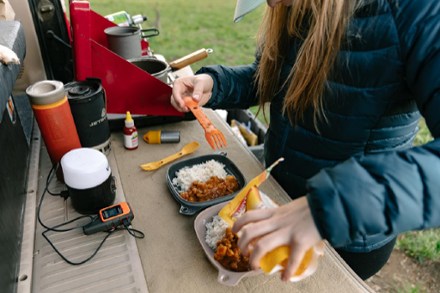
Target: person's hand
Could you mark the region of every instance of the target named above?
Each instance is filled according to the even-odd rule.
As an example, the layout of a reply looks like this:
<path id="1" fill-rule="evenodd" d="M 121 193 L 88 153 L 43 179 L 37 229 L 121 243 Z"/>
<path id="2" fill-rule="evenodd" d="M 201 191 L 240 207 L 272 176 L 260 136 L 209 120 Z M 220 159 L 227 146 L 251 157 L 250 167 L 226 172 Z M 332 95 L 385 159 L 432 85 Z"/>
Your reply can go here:
<path id="1" fill-rule="evenodd" d="M 183 112 L 187 112 L 190 110 L 185 105 L 182 97 L 190 96 L 199 103 L 200 107 L 204 105 L 209 101 L 212 93 L 213 84 L 213 80 L 210 75 L 206 74 L 198 74 L 200 75 L 187 76 L 178 78 L 174 81 L 173 86 L 171 98 L 171 103 L 178 111 Z"/>
<path id="2" fill-rule="evenodd" d="M 315 245 L 319 243 L 322 239 L 315 225 L 306 197 L 304 196 L 285 205 L 275 208 L 254 210 L 246 212 L 243 216 L 239 217 L 231 230 L 239 235 L 238 246 L 245 255 L 250 253 L 250 265 L 255 269 L 259 268 L 261 258 L 269 252 L 280 246 L 286 245 L 290 247 L 290 253 L 288 263 L 282 275 L 282 280 L 287 281 L 296 271 L 300 264 L 306 251 Z"/>

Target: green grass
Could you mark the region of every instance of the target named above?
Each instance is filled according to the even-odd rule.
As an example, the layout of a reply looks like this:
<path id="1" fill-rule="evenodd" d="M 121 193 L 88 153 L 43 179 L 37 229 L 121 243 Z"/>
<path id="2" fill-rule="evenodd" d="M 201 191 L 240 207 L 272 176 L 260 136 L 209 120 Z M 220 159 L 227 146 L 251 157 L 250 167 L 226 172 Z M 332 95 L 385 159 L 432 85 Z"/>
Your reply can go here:
<path id="1" fill-rule="evenodd" d="M 397 288 L 391 291 L 391 292 L 402 293 L 424 293 L 426 292 L 422 289 L 420 285 L 416 284 L 416 285 L 408 283 L 403 287 L 405 288 Z"/>
<path id="2" fill-rule="evenodd" d="M 159 29 L 160 35 L 149 39 L 148 41 L 154 53 L 163 55 L 169 61 L 173 61 L 190 53 L 202 48 L 212 48 L 214 52 L 206 58 L 193 64 L 192 69 L 196 71 L 203 66 L 215 64 L 221 64 L 233 66 L 251 63 L 254 59 L 255 47 L 255 37 L 261 17 L 264 11 L 264 4 L 253 12 L 245 16 L 243 20 L 237 23 L 232 22 L 236 2 L 232 0 L 223 1 L 215 0 L 210 1 L 180 0 L 158 0 L 154 1 L 148 0 L 144 1 L 136 0 L 90 0 L 90 8 L 103 16 L 123 10 L 127 11 L 130 15 L 143 14 L 149 19 L 142 24 L 143 28 L 155 27 Z M 269 116 L 266 122 L 260 110 L 258 117 L 265 126 L 269 120 Z M 254 107 L 250 109 L 253 113 L 257 112 L 258 107 Z"/>
<path id="3" fill-rule="evenodd" d="M 440 229 L 429 229 L 431 230 L 407 232 L 401 235 L 398 239 L 396 247 L 401 250 L 407 255 L 422 263 L 425 261 L 440 261 Z M 420 129 L 414 142 L 415 146 L 427 143 L 433 139 L 428 129 L 424 120 L 422 119 L 419 125 Z"/>
<path id="4" fill-rule="evenodd" d="M 405 252 L 405 254 L 421 263 L 428 261 L 440 261 L 440 229 L 432 229 L 421 231 L 413 231 L 405 233 L 399 236 L 396 247 Z M 415 145 L 421 145 L 427 143 L 433 139 L 423 119 L 420 121 L 420 129 L 414 142 Z"/>
<path id="5" fill-rule="evenodd" d="M 421 119 L 420 123 L 419 124 L 419 131 L 414 141 L 414 145 L 416 145 L 416 146 L 425 144 L 433 140 L 433 138 L 428 128 L 427 127 L 424 119 Z"/>
<path id="6" fill-rule="evenodd" d="M 440 261 L 440 231 L 437 229 L 429 229 L 431 230 L 419 231 L 414 231 L 405 233 L 400 236 L 397 245 L 397 247 L 405 252 L 409 256 L 415 259 L 420 263 L 424 263 L 426 261 Z"/>
<path id="7" fill-rule="evenodd" d="M 169 62 L 202 48 L 212 48 L 214 52 L 205 59 L 193 64 L 192 69 L 196 70 L 205 65 L 214 64 L 237 65 L 250 63 L 254 60 L 255 44 L 255 35 L 264 9 L 264 5 L 248 15 L 238 24 L 232 21 L 235 7 L 235 0 L 220 1 L 216 0 L 207 1 L 185 0 L 105 0 L 90 0 L 91 9 L 100 14 L 105 15 L 124 10 L 132 15 L 141 14 L 147 16 L 148 20 L 142 24 L 143 28 L 156 27 L 160 30 L 160 35 L 149 39 L 150 46 L 155 53 L 163 55 Z"/>

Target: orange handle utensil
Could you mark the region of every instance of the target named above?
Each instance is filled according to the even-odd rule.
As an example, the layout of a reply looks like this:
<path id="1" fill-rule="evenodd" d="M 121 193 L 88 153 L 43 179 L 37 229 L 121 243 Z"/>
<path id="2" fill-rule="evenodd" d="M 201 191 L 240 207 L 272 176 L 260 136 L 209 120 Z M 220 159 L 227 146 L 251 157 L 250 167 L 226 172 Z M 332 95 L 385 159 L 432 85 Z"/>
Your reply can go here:
<path id="1" fill-rule="evenodd" d="M 225 147 L 227 145 L 225 137 L 222 132 L 217 129 L 212 123 L 202 110 L 197 102 L 196 102 L 190 97 L 185 97 L 183 98 L 185 105 L 189 108 L 205 131 L 205 137 L 210 146 L 214 149 Z"/>

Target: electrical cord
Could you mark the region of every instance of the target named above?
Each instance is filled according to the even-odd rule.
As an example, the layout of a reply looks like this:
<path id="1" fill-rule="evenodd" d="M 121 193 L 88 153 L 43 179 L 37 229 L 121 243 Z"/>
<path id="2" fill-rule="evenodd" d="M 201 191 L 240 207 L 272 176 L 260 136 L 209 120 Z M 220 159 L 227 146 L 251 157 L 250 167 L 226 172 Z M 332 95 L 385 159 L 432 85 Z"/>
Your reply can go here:
<path id="1" fill-rule="evenodd" d="M 46 233 L 50 231 L 57 231 L 53 229 L 49 230 L 44 230 L 46 231 L 42 232 L 42 235 L 58 255 L 66 262 L 71 265 L 80 265 L 85 263 L 92 259 L 92 258 L 96 256 L 96 255 L 107 239 L 115 230 L 107 231 L 107 235 L 103 238 L 99 245 L 92 254 L 87 258 L 79 262 L 75 262 L 68 259 L 60 252 L 50 240 Z M 73 221 L 70 221 L 53 227 L 57 228 L 64 225 L 69 223 Z M 83 228 L 81 227 L 70 228 L 64 231 L 69 231 L 74 229 L 77 228 Z"/>
<path id="2" fill-rule="evenodd" d="M 117 230 L 127 230 L 130 235 L 136 238 L 141 239 L 145 237 L 145 234 L 141 231 L 129 227 L 129 222 L 123 222 L 123 228 L 116 227 L 109 231 L 105 231 L 106 235 L 92 254 L 84 260 L 77 262 L 70 260 L 59 251 L 48 237 L 47 233 L 52 231 L 53 232 L 65 232 L 80 228 L 82 228 L 97 219 L 99 217 L 96 215 L 84 215 L 80 216 L 68 221 L 57 225 L 52 227 L 47 226 L 41 219 L 40 214 L 44 197 L 46 193 L 48 193 L 53 196 L 60 196 L 66 200 L 68 196 L 68 194 L 66 190 L 56 193 L 49 191 L 49 185 L 52 179 L 52 176 L 59 166 L 59 164 L 53 166 L 50 170 L 46 179 L 46 183 L 37 208 L 37 215 L 38 221 L 42 227 L 44 227 L 46 230 L 42 232 L 42 235 L 58 255 L 67 263 L 71 265 L 80 265 L 85 263 L 91 260 L 98 252 L 110 235 Z M 84 218 L 88 218 L 91 220 L 89 222 L 80 226 L 73 227 L 62 229 L 57 228 L 70 224 Z"/>
<path id="3" fill-rule="evenodd" d="M 43 223 L 41 219 L 41 209 L 42 205 L 46 192 L 48 192 L 48 188 L 53 176 L 54 172 L 55 171 L 56 171 L 59 166 L 59 164 L 53 166 L 50 170 L 46 179 L 46 183 L 37 208 L 37 219 L 41 226 L 50 231 L 59 232 L 64 232 L 72 230 L 70 229 L 56 229 L 56 225 L 55 227 L 50 227 Z M 68 223 L 71 223 L 83 218 L 90 218 L 91 222 L 93 219 L 93 217 L 89 215 L 83 215 L 69 221 Z M 63 191 L 59 193 L 61 197 L 62 195 L 61 194 L 67 193 L 67 191 Z M 64 197 L 66 200 L 67 196 L 63 197 Z"/>
<path id="4" fill-rule="evenodd" d="M 124 225 L 124 229 L 128 231 L 129 234 L 135 238 L 139 239 L 143 239 L 145 236 L 145 234 L 141 231 L 133 228 L 127 227 L 129 226 Z"/>
<path id="5" fill-rule="evenodd" d="M 46 189 L 47 193 L 48 193 L 53 196 L 62 196 L 63 192 L 64 191 L 62 191 L 58 193 L 54 193 L 49 190 L 49 184 L 52 179 L 52 177 L 55 171 L 57 171 L 59 167 L 59 164 L 55 165 L 53 165 L 47 177 L 46 178 Z"/>

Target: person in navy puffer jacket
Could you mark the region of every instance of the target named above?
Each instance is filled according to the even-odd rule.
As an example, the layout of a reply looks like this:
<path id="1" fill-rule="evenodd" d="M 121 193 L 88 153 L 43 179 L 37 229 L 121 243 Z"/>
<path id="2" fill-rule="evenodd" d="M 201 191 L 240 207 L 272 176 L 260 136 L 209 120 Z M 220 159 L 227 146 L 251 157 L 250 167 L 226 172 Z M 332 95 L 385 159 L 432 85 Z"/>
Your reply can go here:
<path id="1" fill-rule="evenodd" d="M 241 231 L 239 246 L 246 254 L 251 240 L 257 240 L 250 256 L 251 265 L 256 269 L 262 256 L 280 245 L 290 245 L 291 251 L 288 265 L 281 277 L 286 281 L 296 271 L 305 251 L 325 238 L 362 279 L 367 279 L 381 269 L 390 256 L 398 234 L 405 231 L 425 229 L 440 226 L 440 113 L 440 49 L 440 0 L 267 0 L 268 4 L 259 33 L 256 61 L 250 65 L 230 67 L 221 65 L 204 67 L 193 76 L 176 79 L 170 101 L 176 109 L 187 112 L 181 97 L 189 94 L 202 105 L 215 109 L 247 108 L 253 105 L 270 103 L 270 125 L 265 138 L 265 161 L 268 166 L 282 156 L 286 159 L 271 172 L 275 178 L 294 200 L 278 208 L 248 212 L 235 223 L 233 232 Z M 413 147 L 413 140 L 417 132 L 421 114 L 435 140 L 423 146 Z"/>

